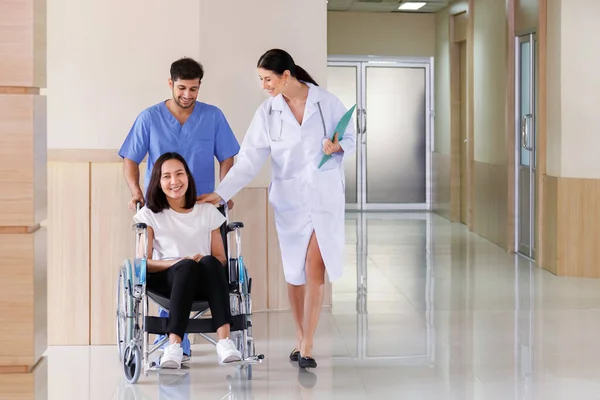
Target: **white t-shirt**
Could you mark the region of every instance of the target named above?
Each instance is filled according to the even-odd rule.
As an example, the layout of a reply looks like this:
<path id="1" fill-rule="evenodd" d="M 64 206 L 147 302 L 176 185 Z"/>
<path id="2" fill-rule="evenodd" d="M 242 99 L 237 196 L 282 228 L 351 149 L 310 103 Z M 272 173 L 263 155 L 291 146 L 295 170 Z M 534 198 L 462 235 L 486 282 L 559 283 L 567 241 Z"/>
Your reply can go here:
<path id="1" fill-rule="evenodd" d="M 173 259 L 200 254 L 204 256 L 211 254 L 211 234 L 213 230 L 218 228 L 227 220 L 214 205 L 205 203 L 196 205 L 189 213 L 180 213 L 168 208 L 159 213 L 154 213 L 145 206 L 138 211 L 133 219 L 135 223 L 144 223 L 154 230 L 153 253 L 152 258 L 156 260 Z"/>

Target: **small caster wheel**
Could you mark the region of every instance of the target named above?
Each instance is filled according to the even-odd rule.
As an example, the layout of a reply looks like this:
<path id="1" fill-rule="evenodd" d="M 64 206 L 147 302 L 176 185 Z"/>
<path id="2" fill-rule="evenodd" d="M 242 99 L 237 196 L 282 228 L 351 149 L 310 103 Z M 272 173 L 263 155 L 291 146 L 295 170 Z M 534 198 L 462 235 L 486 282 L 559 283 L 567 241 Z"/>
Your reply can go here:
<path id="1" fill-rule="evenodd" d="M 123 367 L 126 379 L 131 384 L 135 384 L 138 380 L 141 372 L 142 366 L 142 360 L 141 351 L 139 347 L 135 345 L 128 345 L 125 349 L 123 356 Z"/>

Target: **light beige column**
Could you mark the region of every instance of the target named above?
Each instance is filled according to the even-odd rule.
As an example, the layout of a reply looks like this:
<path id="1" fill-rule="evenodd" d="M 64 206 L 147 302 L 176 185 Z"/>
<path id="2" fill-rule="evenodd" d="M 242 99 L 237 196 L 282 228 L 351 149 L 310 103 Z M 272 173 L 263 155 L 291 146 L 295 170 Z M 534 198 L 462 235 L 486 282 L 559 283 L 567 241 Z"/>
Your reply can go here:
<path id="1" fill-rule="evenodd" d="M 0 313 L 2 320 L 0 328 L 0 375 L 9 374 L 0 379 L 1 385 L 0 398 L 10 392 L 18 382 L 31 383 L 31 388 L 21 388 L 20 393 L 31 393 L 27 398 L 34 398 L 36 382 L 41 382 L 34 372 L 46 348 L 47 305 L 46 298 L 46 231 L 40 224 L 46 219 L 46 101 L 40 91 L 46 84 L 45 38 L 46 34 L 46 0 L 13 0 L 0 2 L 0 279 L 2 286 L 0 292 Z"/>

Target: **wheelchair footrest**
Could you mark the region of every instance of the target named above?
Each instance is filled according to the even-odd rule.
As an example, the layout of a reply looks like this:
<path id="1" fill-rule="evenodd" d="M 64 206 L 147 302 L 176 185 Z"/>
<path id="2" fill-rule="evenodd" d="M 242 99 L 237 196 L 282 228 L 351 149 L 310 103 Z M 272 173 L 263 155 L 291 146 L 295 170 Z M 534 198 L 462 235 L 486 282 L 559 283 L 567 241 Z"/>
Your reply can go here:
<path id="1" fill-rule="evenodd" d="M 265 358 L 263 354 L 259 354 L 261 355 L 252 356 L 240 361 L 236 361 L 228 363 L 218 364 L 221 366 L 242 366 L 258 364 L 262 363 L 263 359 Z"/>
<path id="2" fill-rule="evenodd" d="M 164 334 L 168 333 L 167 329 L 168 323 L 168 318 L 157 317 L 153 316 L 145 316 L 145 331 L 152 334 Z M 212 318 L 201 318 L 199 319 L 189 319 L 186 333 L 215 333 L 212 322 Z M 246 315 L 236 315 L 232 317 L 232 322 L 231 331 L 240 331 L 246 329 L 251 326 L 251 322 L 247 320 Z"/>

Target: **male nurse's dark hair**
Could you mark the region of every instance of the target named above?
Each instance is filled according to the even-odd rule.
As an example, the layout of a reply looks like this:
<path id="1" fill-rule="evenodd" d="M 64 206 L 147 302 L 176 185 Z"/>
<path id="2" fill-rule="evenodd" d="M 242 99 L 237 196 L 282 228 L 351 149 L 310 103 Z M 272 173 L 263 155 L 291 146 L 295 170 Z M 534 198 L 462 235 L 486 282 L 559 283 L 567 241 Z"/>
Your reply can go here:
<path id="1" fill-rule="evenodd" d="M 282 75 L 287 70 L 289 70 L 292 77 L 294 77 L 300 81 L 308 82 L 318 86 L 317 82 L 310 76 L 310 74 L 301 67 L 295 63 L 290 54 L 283 50 L 279 49 L 270 49 L 258 59 L 257 67 L 260 68 L 271 71 L 278 75 Z"/>
<path id="2" fill-rule="evenodd" d="M 198 79 L 201 81 L 204 75 L 204 71 L 202 65 L 198 62 L 190 58 L 185 57 L 180 59 L 176 61 L 171 64 L 170 73 L 171 78 L 174 82 L 178 80 L 189 80 Z"/>

